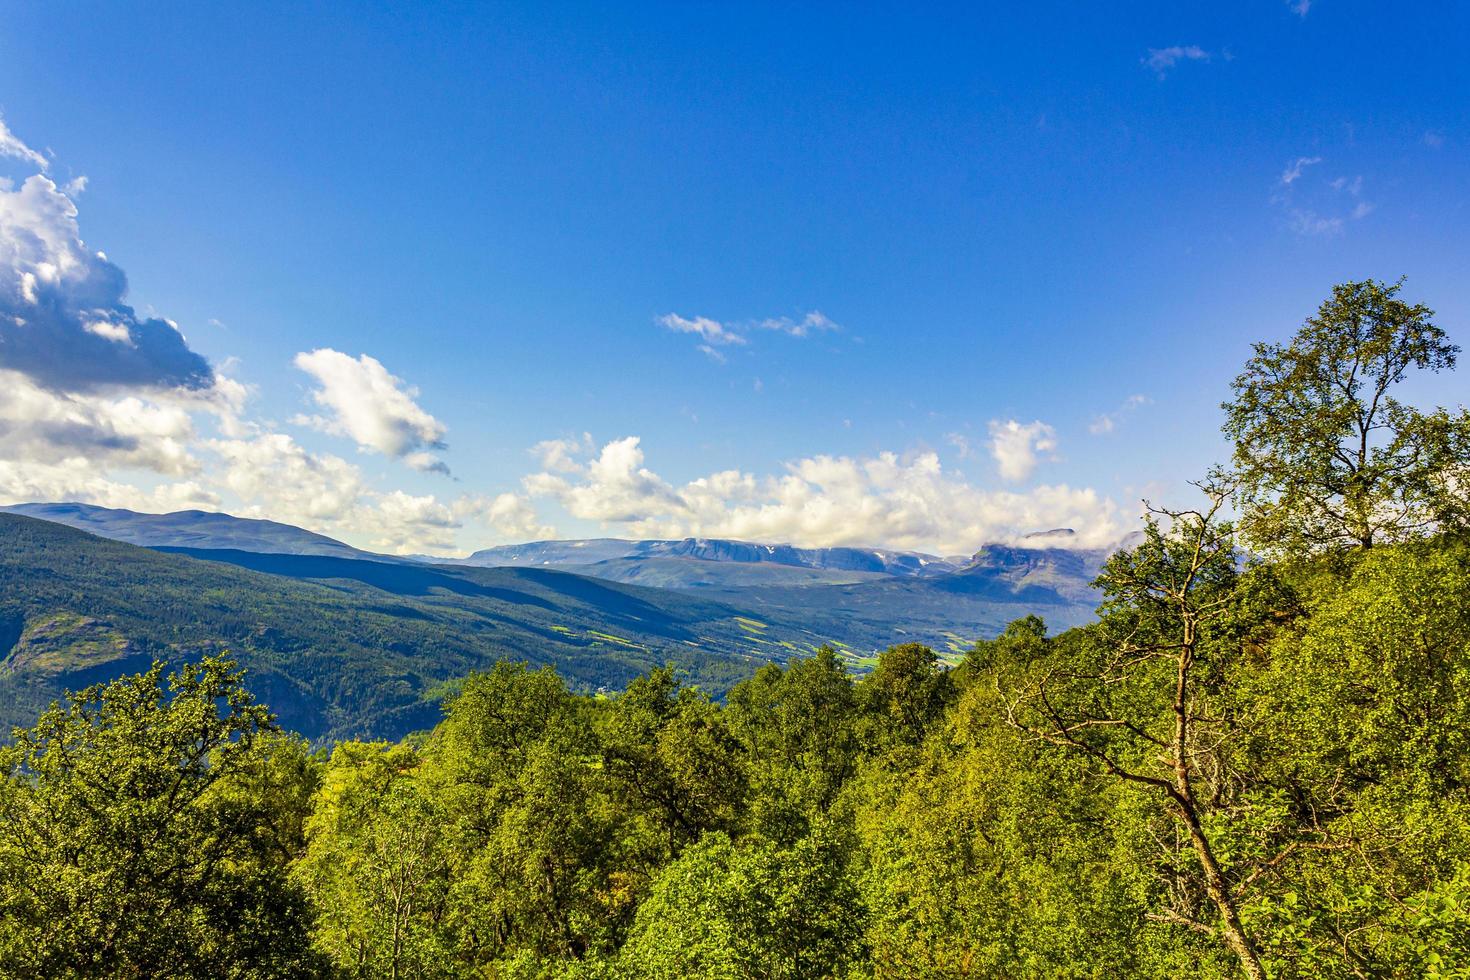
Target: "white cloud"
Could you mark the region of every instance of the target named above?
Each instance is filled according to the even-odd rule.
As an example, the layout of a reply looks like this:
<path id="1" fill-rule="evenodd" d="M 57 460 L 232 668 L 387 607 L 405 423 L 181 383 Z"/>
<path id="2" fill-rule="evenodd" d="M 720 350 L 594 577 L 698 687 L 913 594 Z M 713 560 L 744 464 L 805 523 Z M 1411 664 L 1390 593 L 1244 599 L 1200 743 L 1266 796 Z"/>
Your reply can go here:
<path id="1" fill-rule="evenodd" d="M 127 276 L 101 253 L 90 250 L 80 236 L 77 207 L 50 178 L 37 173 L 15 188 L 0 182 L 0 348 L 5 368 L 24 373 L 50 389 L 73 392 L 131 388 L 205 390 L 215 382 L 215 373 L 206 360 L 191 350 L 176 325 L 162 318 L 140 317 L 125 303 Z"/>
<path id="2" fill-rule="evenodd" d="M 1322 163 L 1323 157 L 1297 157 L 1281 174 L 1271 200 L 1281 211 L 1287 226 L 1297 234 L 1307 236 L 1331 236 L 1341 234 L 1349 223 L 1363 219 L 1375 209 L 1375 204 L 1364 199 L 1364 180 L 1361 175 L 1339 176 L 1329 180 L 1313 181 L 1304 179 L 1307 168 Z"/>
<path id="3" fill-rule="evenodd" d="M 1305 168 L 1321 163 L 1322 157 L 1298 157 L 1293 163 L 1289 164 L 1280 177 L 1280 183 L 1284 186 L 1290 186 L 1302 176 Z"/>
<path id="4" fill-rule="evenodd" d="M 1422 139 L 1423 144 L 1432 149 L 1440 149 L 1444 144 L 1444 137 L 1441 132 L 1434 130 L 1429 130 L 1424 133 Z"/>
<path id="5" fill-rule="evenodd" d="M 17 464 L 36 465 L 75 459 L 85 460 L 99 471 L 109 468 L 129 468 L 176 476 L 196 472 L 199 466 L 187 447 L 194 434 L 189 403 L 139 397 L 133 395 L 111 396 L 58 392 L 40 386 L 22 373 L 0 369 L 0 457 Z"/>
<path id="6" fill-rule="evenodd" d="M 760 329 L 779 331 L 795 337 L 805 337 L 814 332 L 835 331 L 841 327 L 819 311 L 814 310 L 795 320 L 789 317 L 767 318 L 759 323 Z"/>
<path id="7" fill-rule="evenodd" d="M 1089 426 L 1089 432 L 1094 435 L 1104 435 L 1112 433 L 1122 421 L 1134 412 L 1140 407 L 1150 403 L 1150 398 L 1141 394 L 1135 394 L 1129 396 L 1124 402 L 1111 412 L 1102 413 L 1094 417 Z"/>
<path id="8" fill-rule="evenodd" d="M 553 499 L 575 518 L 594 520 L 634 537 L 712 536 L 807 546 L 862 545 L 910 549 L 949 554 L 968 552 L 985 543 L 1016 540 L 1031 531 L 1061 526 L 1078 528 L 1078 547 L 1109 544 L 1124 533 L 1115 505 L 1092 490 L 1043 485 L 1022 493 L 979 489 L 943 469 L 937 453 L 927 451 L 904 456 L 886 452 L 869 457 L 817 456 L 789 462 L 780 473 L 762 477 L 736 470 L 716 472 L 676 487 L 646 467 L 637 436 L 611 441 L 572 473 L 536 473 L 523 481 L 529 496 Z"/>
<path id="9" fill-rule="evenodd" d="M 517 542 L 555 538 L 556 530 L 553 526 L 542 523 L 533 504 L 524 496 L 512 493 L 503 493 L 483 503 L 477 510 L 480 516 L 504 539 Z"/>
<path id="10" fill-rule="evenodd" d="M 356 359 L 328 347 L 296 355 L 295 365 L 316 379 L 320 387 L 312 393 L 312 401 L 331 412 L 331 416 L 298 419 L 330 433 L 349 436 L 361 447 L 403 461 L 414 469 L 447 473 L 445 464 L 426 450 L 444 448 L 445 426 L 414 402 L 419 392 L 388 372 L 378 360 L 365 354 Z"/>
<path id="11" fill-rule="evenodd" d="M 28 146 L 11 132 L 1 117 L 0 120 L 0 157 L 8 157 L 21 160 L 44 172 L 49 169 L 49 163 L 43 155 Z"/>
<path id="12" fill-rule="evenodd" d="M 1208 63 L 1211 59 L 1211 54 L 1197 45 L 1177 46 L 1162 48 L 1150 48 L 1147 55 L 1141 60 L 1142 64 L 1154 72 L 1162 80 L 1173 67 L 1182 62 L 1193 61 Z"/>
<path id="13" fill-rule="evenodd" d="M 1040 461 L 1043 454 L 1053 452 L 1057 446 L 1055 429 L 1051 426 L 1039 420 L 1024 424 L 1015 420 L 997 421 L 989 422 L 991 452 L 998 465 L 1001 476 L 1007 480 L 1020 481 L 1027 479 Z"/>
<path id="14" fill-rule="evenodd" d="M 1313 4 L 1313 0 L 1287 0 L 1290 11 L 1305 20 Z"/>
<path id="15" fill-rule="evenodd" d="M 373 549 L 395 553 L 441 552 L 452 550 L 465 508 L 429 495 L 415 496 L 396 489 L 384 493 L 371 488 L 357 466 L 335 455 L 311 453 L 284 432 L 257 432 L 243 438 L 211 439 L 203 444 L 220 462 L 209 474 L 243 503 L 236 511 L 243 516 L 268 518 L 351 539 Z"/>
<path id="16" fill-rule="evenodd" d="M 682 505 L 672 487 L 642 465 L 644 457 L 639 438 L 635 436 L 608 442 L 596 456 L 565 474 L 543 472 L 526 478 L 526 489 L 534 496 L 553 495 L 574 518 L 605 522 L 635 522 L 641 520 L 653 502 L 666 509 L 679 510 Z"/>
<path id="17" fill-rule="evenodd" d="M 669 313 L 657 318 L 657 322 L 666 328 L 675 332 L 697 335 L 709 346 L 746 344 L 746 339 L 719 321 L 703 316 L 687 318 L 674 313 Z"/>
<path id="18" fill-rule="evenodd" d="M 748 345 L 751 332 L 759 330 L 777 332 L 798 338 L 805 338 L 813 334 L 841 330 L 840 326 L 818 310 L 812 310 L 797 318 L 782 316 L 742 322 L 719 321 L 705 316 L 685 317 L 672 312 L 656 318 L 657 323 L 674 332 L 693 335 L 701 340 L 698 349 L 717 362 L 724 363 L 728 356 L 718 348 Z"/>
<path id="19" fill-rule="evenodd" d="M 434 551 L 447 551 L 454 547 L 455 532 L 462 524 L 452 508 L 431 495 L 410 495 L 398 489 L 375 497 L 370 504 L 357 512 L 353 520 L 358 532 L 366 534 L 371 545 L 378 550 L 400 554 Z"/>
<path id="20" fill-rule="evenodd" d="M 577 460 L 577 456 L 589 454 L 593 448 L 593 441 L 590 433 L 583 433 L 580 437 L 574 438 L 543 440 L 532 447 L 530 451 L 537 459 L 543 469 L 558 473 L 577 472 L 582 466 Z"/>
<path id="21" fill-rule="evenodd" d="M 290 523 L 304 523 L 310 527 L 340 524 L 349 516 L 366 489 L 361 473 L 355 466 L 336 456 L 311 454 L 287 434 L 267 432 L 248 438 L 210 440 L 206 446 L 223 462 L 223 471 L 215 474 L 236 496 L 247 503 L 247 515 L 265 517 Z"/>

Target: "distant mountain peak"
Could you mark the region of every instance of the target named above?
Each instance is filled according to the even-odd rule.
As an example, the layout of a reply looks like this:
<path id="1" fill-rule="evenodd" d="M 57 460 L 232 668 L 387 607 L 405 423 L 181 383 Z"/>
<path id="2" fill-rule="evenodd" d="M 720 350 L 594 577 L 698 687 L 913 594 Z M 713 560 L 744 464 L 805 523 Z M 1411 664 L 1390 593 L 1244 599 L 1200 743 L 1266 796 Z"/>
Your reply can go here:
<path id="1" fill-rule="evenodd" d="M 335 539 L 287 524 L 263 519 L 241 518 L 221 512 L 186 510 L 162 514 L 153 514 L 72 502 L 57 503 L 29 503 L 0 507 L 0 511 L 8 512 L 65 525 L 103 537 L 145 547 L 182 547 L 212 549 L 232 549 L 261 553 L 314 555 L 394 561 L 401 560 L 361 551 Z"/>

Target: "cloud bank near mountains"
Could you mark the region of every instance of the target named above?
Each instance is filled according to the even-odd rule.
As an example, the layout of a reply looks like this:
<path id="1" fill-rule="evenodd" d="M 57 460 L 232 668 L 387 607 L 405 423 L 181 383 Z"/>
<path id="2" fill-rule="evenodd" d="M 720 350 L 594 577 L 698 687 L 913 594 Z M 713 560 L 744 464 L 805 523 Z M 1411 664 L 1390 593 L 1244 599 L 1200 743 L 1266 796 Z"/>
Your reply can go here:
<path id="1" fill-rule="evenodd" d="M 969 553 L 983 543 L 1018 540 L 1029 531 L 1064 526 L 1078 529 L 1077 547 L 1102 546 L 1116 541 L 1126 531 L 1115 504 L 1092 490 L 1061 485 L 1035 487 L 1026 493 L 980 489 L 944 467 L 935 451 L 902 455 L 886 452 L 864 457 L 818 455 L 789 462 L 779 474 L 760 476 L 738 470 L 716 472 L 676 486 L 647 466 L 639 437 L 631 436 L 607 442 L 596 450 L 577 440 L 557 444 L 555 452 L 541 457 L 559 464 L 526 477 L 523 490 L 530 500 L 549 500 L 577 519 L 596 522 L 623 536 L 673 538 L 696 536 L 793 543 L 799 546 L 874 545 L 942 554 Z"/>
<path id="2" fill-rule="evenodd" d="M 61 188 L 47 175 L 48 161 L 0 122 L 0 157 L 37 171 L 18 183 L 0 178 L 0 502 L 74 500 L 151 511 L 203 508 L 267 517 L 357 539 L 386 551 L 451 550 L 457 530 L 481 505 L 477 497 L 448 502 L 374 487 L 359 467 L 333 454 L 310 451 L 268 421 L 245 415 L 251 392 L 191 348 L 180 329 L 167 319 L 139 316 L 127 302 L 128 282 L 123 270 L 83 242 L 75 196 L 86 184 L 80 178 Z M 322 427 L 421 470 L 444 468 L 432 451 L 443 448 L 444 426 L 415 403 L 415 394 L 374 359 L 324 350 L 304 354 L 303 368 L 319 382 L 314 398 L 323 409 Z"/>
<path id="3" fill-rule="evenodd" d="M 446 427 L 417 404 L 418 389 L 406 385 L 374 358 L 365 354 L 355 358 L 329 348 L 322 348 L 296 355 L 294 365 L 314 378 L 319 386 L 310 396 L 316 404 L 331 413 L 326 416 L 300 417 L 296 420 L 333 434 L 349 436 L 362 449 L 403 461 L 416 470 L 449 474 L 448 466 L 427 450 L 444 450 Z"/>
<path id="4" fill-rule="evenodd" d="M 632 436 L 597 445 L 589 434 L 541 442 L 533 450 L 538 465 L 516 492 L 462 493 L 450 499 L 383 484 L 404 471 L 371 474 L 349 458 L 305 444 L 256 406 L 253 391 L 193 349 L 175 323 L 138 315 L 129 304 L 125 272 L 83 241 L 76 198 L 84 182 L 59 187 L 48 175 L 48 161 L 0 124 L 0 162 L 36 170 L 18 184 L 0 179 L 0 503 L 72 500 L 153 512 L 200 508 L 289 522 L 386 553 L 460 553 L 489 544 L 557 536 L 548 515 L 595 523 L 635 537 L 719 536 L 807 545 L 875 545 L 954 554 L 1056 525 L 1079 529 L 1079 546 L 1112 542 L 1122 531 L 1115 505 L 1092 490 L 1045 484 L 1019 492 L 981 489 L 942 465 L 936 452 L 802 457 L 767 475 L 728 469 L 675 485 L 646 464 L 641 441 Z M 419 403 L 420 393 L 374 357 L 322 347 L 297 354 L 294 363 L 311 381 L 308 397 L 315 411 L 294 420 L 358 450 L 420 471 L 445 473 L 445 425 Z M 803 338 L 841 329 L 819 311 L 732 324 L 670 314 L 660 322 L 711 350 L 741 348 L 762 334 Z M 1024 481 L 1056 448 L 1056 434 L 1048 424 L 1011 421 L 992 426 L 990 449 L 1003 478 Z"/>

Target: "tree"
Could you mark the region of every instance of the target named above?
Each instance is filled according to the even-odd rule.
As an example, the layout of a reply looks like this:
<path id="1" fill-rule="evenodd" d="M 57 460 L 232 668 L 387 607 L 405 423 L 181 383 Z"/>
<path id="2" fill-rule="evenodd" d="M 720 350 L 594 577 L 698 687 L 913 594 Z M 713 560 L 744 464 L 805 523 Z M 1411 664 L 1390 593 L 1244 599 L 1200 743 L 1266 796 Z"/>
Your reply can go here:
<path id="1" fill-rule="evenodd" d="M 916 642 L 892 646 L 880 654 L 875 669 L 858 684 L 858 692 L 882 741 L 911 747 L 918 746 L 931 728 L 941 721 L 954 695 L 954 681 L 932 649 Z"/>
<path id="2" fill-rule="evenodd" d="M 270 714 L 251 699 L 231 661 L 207 658 L 163 678 L 164 666 L 81 691 L 46 711 L 33 729 L 14 731 L 14 742 L 0 757 L 6 779 L 0 796 L 0 972 L 12 976 L 110 977 L 173 976 L 279 977 L 312 975 L 320 965 L 309 949 L 306 898 L 287 879 L 286 864 L 300 844 L 300 800 L 309 789 L 312 770 L 297 747 L 275 735 Z"/>
<path id="3" fill-rule="evenodd" d="M 746 794 L 747 778 L 740 746 L 729 733 L 719 708 L 703 693 L 680 685 L 670 668 L 664 667 L 634 680 L 612 703 L 602 723 L 603 763 L 617 797 L 630 816 L 644 816 L 654 829 L 655 860 L 661 863 L 677 856 L 680 850 L 710 830 L 733 831 Z"/>
<path id="4" fill-rule="evenodd" d="M 448 716 L 427 741 L 423 768 L 416 774 L 442 822 L 450 879 L 446 918 L 458 959 L 472 969 L 522 954 L 555 958 L 578 957 L 609 942 L 632 915 L 627 891 L 609 880 L 622 854 L 613 830 L 626 818 L 608 803 L 608 778 L 602 769 L 602 752 L 591 719 L 593 701 L 572 695 L 553 669 L 530 670 L 525 663 L 500 662 L 488 672 L 472 675 L 448 706 Z"/>
<path id="5" fill-rule="evenodd" d="M 1243 679 L 1240 703 L 1252 711 L 1253 740 L 1261 747 L 1256 773 L 1283 789 L 1295 812 L 1315 814 L 1343 847 L 1309 848 L 1293 854 L 1286 878 L 1242 905 L 1242 915 L 1259 926 L 1276 976 L 1470 976 L 1470 688 L 1470 544 L 1438 540 L 1372 550 L 1353 565 L 1350 576 L 1315 575 L 1303 597 L 1310 611 L 1270 643 L 1258 667 Z"/>
<path id="6" fill-rule="evenodd" d="M 1227 868 L 1211 813 L 1224 806 L 1234 780 L 1228 748 L 1240 735 L 1219 691 L 1232 651 L 1239 649 L 1229 623 L 1236 579 L 1236 555 L 1230 526 L 1215 520 L 1228 495 L 1221 489 L 1208 488 L 1209 506 L 1201 511 L 1154 511 L 1138 548 L 1112 556 L 1098 582 L 1104 593 L 1102 642 L 1085 648 L 1077 656 L 1043 664 L 1037 675 L 1017 691 L 1007 715 L 1010 723 L 1044 742 L 1081 754 L 1112 776 L 1160 795 L 1171 818 L 1182 829 L 1195 866 L 1175 866 L 1175 899 L 1159 918 L 1221 937 L 1251 980 L 1265 978 L 1257 944 L 1241 922 L 1238 903 L 1254 872 L 1272 867 L 1273 856 Z M 1195 901 L 1196 880 L 1216 923 L 1208 922 Z M 1159 523 L 1160 516 L 1171 524 L 1167 532 Z"/>
<path id="7" fill-rule="evenodd" d="M 1108 817 L 1128 793 L 1105 774 L 1090 771 L 1085 759 L 1033 744 L 1004 723 L 1006 681 L 1027 662 L 1027 647 L 1042 643 L 1040 621 L 1016 623 L 1002 638 L 986 642 L 985 667 L 975 663 L 969 688 L 913 758 L 912 768 L 895 772 L 891 765 L 867 765 L 850 785 L 844 799 L 853 807 L 861 848 L 871 977 L 929 979 L 970 977 L 1057 978 L 1170 976 L 1167 963 L 1147 972 L 1138 929 L 1145 909 L 1137 894 L 1150 869 L 1130 866 L 1130 850 Z M 1194 956 L 1174 960 L 1196 976 L 1208 976 Z"/>
<path id="8" fill-rule="evenodd" d="M 441 818 L 414 777 L 420 761 L 411 747 L 344 741 L 333 750 L 307 829 L 310 846 L 292 874 L 308 891 L 318 911 L 314 942 L 340 968 L 361 976 L 400 978 L 450 975 L 444 926 L 449 862 L 440 832 Z"/>
<path id="9" fill-rule="evenodd" d="M 750 761 L 751 787 L 748 822 L 767 836 L 787 844 L 807 835 L 836 802 L 843 785 L 854 771 L 860 753 L 857 732 L 859 705 L 854 683 L 831 647 L 823 647 L 810 657 L 793 661 L 784 669 L 771 663 L 731 690 L 725 715 L 729 728 Z"/>
<path id="10" fill-rule="evenodd" d="M 817 834 L 784 848 L 758 837 L 736 844 L 722 833 L 712 833 L 687 850 L 661 873 L 641 908 L 621 960 L 631 976 L 668 980 L 685 977 L 778 980 L 840 976 L 843 964 L 860 959 L 862 911 L 856 889 L 846 875 L 841 852 Z"/>
<path id="11" fill-rule="evenodd" d="M 1277 554 L 1331 550 L 1347 545 L 1365 548 L 1415 535 L 1463 511 L 1452 498 L 1465 493 L 1469 416 L 1438 412 L 1425 415 L 1398 401 L 1391 393 L 1413 368 L 1435 372 L 1454 368 L 1459 350 L 1432 321 L 1432 310 L 1396 299 L 1404 280 L 1391 285 L 1369 280 L 1340 284 L 1287 345 L 1260 343 L 1233 385 L 1235 399 L 1222 405 L 1228 415 L 1222 431 L 1234 442 L 1233 468 L 1244 510 L 1242 529 L 1255 547 Z M 1452 469 L 1463 474 L 1458 488 L 1443 477 Z"/>

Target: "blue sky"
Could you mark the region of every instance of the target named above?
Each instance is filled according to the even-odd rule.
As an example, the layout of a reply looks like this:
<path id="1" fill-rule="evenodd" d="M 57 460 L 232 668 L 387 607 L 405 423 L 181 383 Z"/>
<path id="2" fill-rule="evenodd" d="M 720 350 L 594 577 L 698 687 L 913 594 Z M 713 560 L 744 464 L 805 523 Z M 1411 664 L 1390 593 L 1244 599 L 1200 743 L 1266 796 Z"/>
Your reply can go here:
<path id="1" fill-rule="evenodd" d="M 0 414 L 0 498 L 78 498 L 151 510 L 193 505 L 291 521 L 381 550 L 456 551 L 534 536 L 703 534 L 960 551 L 1062 522 L 1098 541 L 1125 531 L 1143 494 L 1167 500 L 1223 455 L 1217 407 L 1254 340 L 1286 338 L 1339 280 L 1400 277 L 1460 341 L 1470 304 L 1470 154 L 1470 10 L 1458 4 L 1258 3 L 1029 4 L 1013 11 L 856 5 L 433 5 L 432 11 L 351 5 L 7 4 L 0 22 L 0 108 L 13 148 L 0 167 L 10 181 L 12 237 L 57 219 L 128 279 L 110 341 L 81 318 L 58 332 L 44 372 L 0 345 L 11 393 Z M 188 338 L 156 378 L 116 367 L 114 354 L 138 358 L 149 317 L 168 318 Z M 1462 402 L 1465 382 L 1447 376 L 1415 384 L 1427 401 Z M 39 185 L 19 196 L 41 167 L 76 216 L 56 219 Z M 24 305 L 23 266 L 46 258 L 11 248 L 12 303 Z M 176 370 L 191 351 L 208 362 L 209 386 Z"/>

